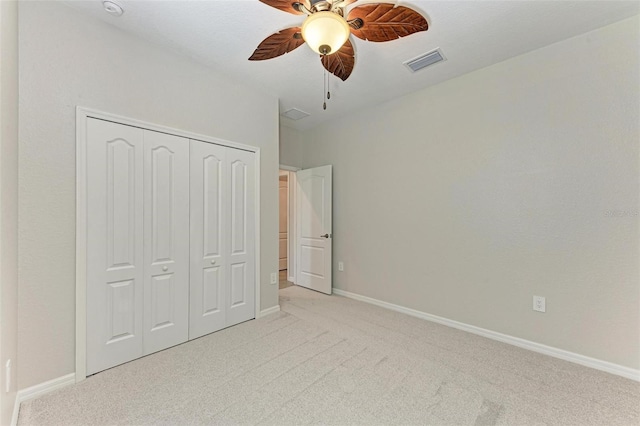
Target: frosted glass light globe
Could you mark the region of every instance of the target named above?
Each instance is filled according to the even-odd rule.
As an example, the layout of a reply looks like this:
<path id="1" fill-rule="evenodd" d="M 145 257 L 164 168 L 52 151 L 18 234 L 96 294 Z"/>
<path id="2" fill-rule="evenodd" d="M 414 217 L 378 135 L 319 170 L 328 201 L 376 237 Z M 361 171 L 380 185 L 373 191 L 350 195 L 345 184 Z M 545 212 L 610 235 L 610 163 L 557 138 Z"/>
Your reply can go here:
<path id="1" fill-rule="evenodd" d="M 338 51 L 344 44 L 347 40 L 350 34 L 350 27 L 343 17 L 335 13 L 328 11 L 323 11 L 314 13 L 305 19 L 301 29 L 302 37 L 312 50 L 320 54 L 332 54 Z"/>

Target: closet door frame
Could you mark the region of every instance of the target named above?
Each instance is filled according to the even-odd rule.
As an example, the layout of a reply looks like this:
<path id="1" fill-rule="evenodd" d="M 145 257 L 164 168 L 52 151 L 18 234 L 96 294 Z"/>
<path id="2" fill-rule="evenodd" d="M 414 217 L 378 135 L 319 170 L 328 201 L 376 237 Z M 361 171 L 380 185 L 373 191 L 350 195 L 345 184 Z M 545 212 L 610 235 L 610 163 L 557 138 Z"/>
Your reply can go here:
<path id="1" fill-rule="evenodd" d="M 142 121 L 84 107 L 78 106 L 76 110 L 76 305 L 76 322 L 75 379 L 76 383 L 83 381 L 86 377 L 87 341 L 86 335 L 87 331 L 87 249 L 88 245 L 87 234 L 88 199 L 87 188 L 87 120 L 92 118 L 138 128 L 177 136 L 189 139 L 246 151 L 254 153 L 255 169 L 255 252 L 255 319 L 260 317 L 260 221 L 261 217 L 260 206 L 260 148 L 252 146 Z"/>

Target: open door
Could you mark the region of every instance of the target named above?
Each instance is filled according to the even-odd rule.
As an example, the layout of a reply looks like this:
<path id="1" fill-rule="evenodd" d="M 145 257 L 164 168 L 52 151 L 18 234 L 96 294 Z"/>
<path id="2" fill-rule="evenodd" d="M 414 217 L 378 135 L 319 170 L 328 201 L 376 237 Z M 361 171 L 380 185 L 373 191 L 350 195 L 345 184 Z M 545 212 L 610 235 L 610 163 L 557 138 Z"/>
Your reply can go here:
<path id="1" fill-rule="evenodd" d="M 297 277 L 296 284 L 314 290 L 328 294 L 332 294 L 332 165 L 297 171 L 296 215 L 297 223 Z"/>

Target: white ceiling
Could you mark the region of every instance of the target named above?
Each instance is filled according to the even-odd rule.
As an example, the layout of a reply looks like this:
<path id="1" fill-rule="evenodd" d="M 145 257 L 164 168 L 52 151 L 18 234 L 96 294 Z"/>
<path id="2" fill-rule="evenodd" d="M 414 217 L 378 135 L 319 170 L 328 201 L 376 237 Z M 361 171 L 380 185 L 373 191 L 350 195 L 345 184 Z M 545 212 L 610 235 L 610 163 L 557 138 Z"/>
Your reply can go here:
<path id="1" fill-rule="evenodd" d="M 374 43 L 353 38 L 356 52 L 356 66 L 347 82 L 331 77 L 331 97 L 327 110 L 323 112 L 323 68 L 317 55 L 304 45 L 286 55 L 266 61 L 248 61 L 256 46 L 269 35 L 284 28 L 301 25 L 304 17 L 285 13 L 254 0 L 163 1 L 115 0 L 125 8 L 125 14 L 117 19 L 103 11 L 102 0 L 77 1 L 67 0 L 67 4 L 123 30 L 188 56 L 233 79 L 241 79 L 249 85 L 280 98 L 280 112 L 296 107 L 311 115 L 296 122 L 282 116 L 282 124 L 299 129 L 306 129 L 372 104 L 380 103 L 524 53 L 640 13 L 640 2 L 634 1 L 397 1 L 426 15 L 431 28 L 427 31 L 386 43 Z M 438 46 L 448 60 L 412 74 L 402 63 Z M 359 0 L 354 6 L 377 1 Z"/>

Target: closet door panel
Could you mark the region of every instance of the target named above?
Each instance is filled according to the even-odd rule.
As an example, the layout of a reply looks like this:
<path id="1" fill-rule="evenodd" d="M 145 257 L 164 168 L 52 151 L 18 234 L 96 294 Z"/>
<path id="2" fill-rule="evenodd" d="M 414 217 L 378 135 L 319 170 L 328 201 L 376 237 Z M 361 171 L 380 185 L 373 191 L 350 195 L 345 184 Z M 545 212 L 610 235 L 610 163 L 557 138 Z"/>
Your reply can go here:
<path id="1" fill-rule="evenodd" d="M 229 202 L 226 206 L 229 213 L 228 226 L 231 232 L 230 240 L 227 246 L 229 260 L 230 278 L 228 282 L 230 291 L 227 296 L 227 327 L 251 319 L 255 317 L 255 243 L 254 239 L 255 231 L 255 172 L 254 153 L 233 149 L 228 149 L 226 154 L 230 178 L 227 186 L 230 196 Z"/>
<path id="2" fill-rule="evenodd" d="M 143 131 L 136 128 L 90 118 L 87 121 L 87 193 L 88 212 L 87 225 L 87 375 L 93 374 L 143 355 L 143 244 Z"/>
<path id="3" fill-rule="evenodd" d="M 148 354 L 183 342 L 188 339 L 189 265 L 189 139 L 152 131 L 144 131 L 145 164 L 144 197 L 144 254 L 145 258 L 144 325 L 144 353 Z"/>
<path id="4" fill-rule="evenodd" d="M 228 197 L 226 190 L 228 169 L 225 158 L 226 148 L 217 145 L 191 140 L 190 175 L 191 206 L 190 217 L 191 252 L 190 263 L 191 273 L 189 338 L 193 339 L 224 328 L 226 324 L 225 314 L 227 291 L 227 257 L 225 253 L 229 230 L 226 224 L 228 220 L 228 212 L 226 208 Z"/>

